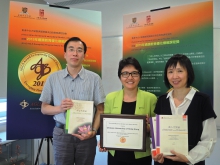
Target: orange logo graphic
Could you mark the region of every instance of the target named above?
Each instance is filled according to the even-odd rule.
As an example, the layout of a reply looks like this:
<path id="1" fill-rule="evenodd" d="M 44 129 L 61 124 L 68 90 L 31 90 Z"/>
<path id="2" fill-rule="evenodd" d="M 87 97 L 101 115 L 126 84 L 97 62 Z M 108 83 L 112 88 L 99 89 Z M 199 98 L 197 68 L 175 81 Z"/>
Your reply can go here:
<path id="1" fill-rule="evenodd" d="M 125 143 L 126 142 L 126 138 L 125 137 L 121 137 L 120 140 L 121 143 Z"/>

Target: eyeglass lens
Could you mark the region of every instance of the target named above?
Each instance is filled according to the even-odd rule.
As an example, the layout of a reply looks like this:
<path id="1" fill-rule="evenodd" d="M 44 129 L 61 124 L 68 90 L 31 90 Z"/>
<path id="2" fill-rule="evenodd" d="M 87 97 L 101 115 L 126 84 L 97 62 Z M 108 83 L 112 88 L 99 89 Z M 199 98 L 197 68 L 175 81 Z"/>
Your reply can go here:
<path id="1" fill-rule="evenodd" d="M 133 77 L 135 77 L 139 76 L 139 72 L 135 72 L 137 71 L 133 72 L 130 73 L 128 72 L 123 72 L 121 73 L 122 77 L 125 77 L 126 78 L 130 76 L 131 75 Z"/>

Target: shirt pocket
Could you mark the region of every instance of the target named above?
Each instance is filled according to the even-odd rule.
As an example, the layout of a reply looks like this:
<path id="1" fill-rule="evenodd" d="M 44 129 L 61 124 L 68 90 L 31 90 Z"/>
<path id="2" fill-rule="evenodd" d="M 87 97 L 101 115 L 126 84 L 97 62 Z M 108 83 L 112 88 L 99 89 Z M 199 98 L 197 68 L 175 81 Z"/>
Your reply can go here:
<path id="1" fill-rule="evenodd" d="M 93 89 L 84 89 L 80 91 L 79 92 L 79 100 L 92 101 L 93 101 L 93 97 L 92 92 L 94 91 L 90 91 Z"/>

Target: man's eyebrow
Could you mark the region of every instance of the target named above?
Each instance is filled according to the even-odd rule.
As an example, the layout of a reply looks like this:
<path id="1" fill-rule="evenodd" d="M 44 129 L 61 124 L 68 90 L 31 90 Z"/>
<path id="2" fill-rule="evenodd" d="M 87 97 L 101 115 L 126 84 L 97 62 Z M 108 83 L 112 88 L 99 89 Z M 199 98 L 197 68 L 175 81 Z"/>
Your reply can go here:
<path id="1" fill-rule="evenodd" d="M 69 46 L 68 48 L 75 48 L 73 46 Z M 78 47 L 77 49 L 84 49 L 82 47 Z"/>
<path id="2" fill-rule="evenodd" d="M 73 46 L 69 46 L 68 48 L 75 48 Z"/>

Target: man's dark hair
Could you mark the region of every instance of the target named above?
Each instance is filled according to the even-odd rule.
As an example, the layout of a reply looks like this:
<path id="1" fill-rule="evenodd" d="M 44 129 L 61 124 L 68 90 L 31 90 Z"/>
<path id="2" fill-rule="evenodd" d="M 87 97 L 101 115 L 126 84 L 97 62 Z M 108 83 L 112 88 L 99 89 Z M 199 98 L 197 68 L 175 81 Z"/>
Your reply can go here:
<path id="1" fill-rule="evenodd" d="M 69 39 L 64 43 L 64 52 L 66 52 L 67 47 L 68 43 L 72 41 L 77 42 L 78 41 L 82 42 L 84 49 L 84 55 L 86 53 L 87 49 L 87 47 L 84 41 L 83 42 L 80 38 L 76 37 L 73 37 Z"/>
<path id="2" fill-rule="evenodd" d="M 164 82 L 167 88 L 170 88 L 171 86 L 168 80 L 167 75 L 167 69 L 170 67 L 174 67 L 175 69 L 178 63 L 187 70 L 188 79 L 187 82 L 187 87 L 190 87 L 193 82 L 195 78 L 194 72 L 191 61 L 190 60 L 186 55 L 178 54 L 173 55 L 167 62 L 164 70 Z"/>
<path id="3" fill-rule="evenodd" d="M 141 66 L 137 60 L 135 58 L 131 57 L 127 57 L 127 58 L 120 60 L 119 64 L 118 73 L 119 80 L 120 78 L 122 69 L 126 66 L 131 65 L 135 67 L 135 69 L 137 69 L 140 75 L 140 79 L 142 75 L 142 70 Z"/>

